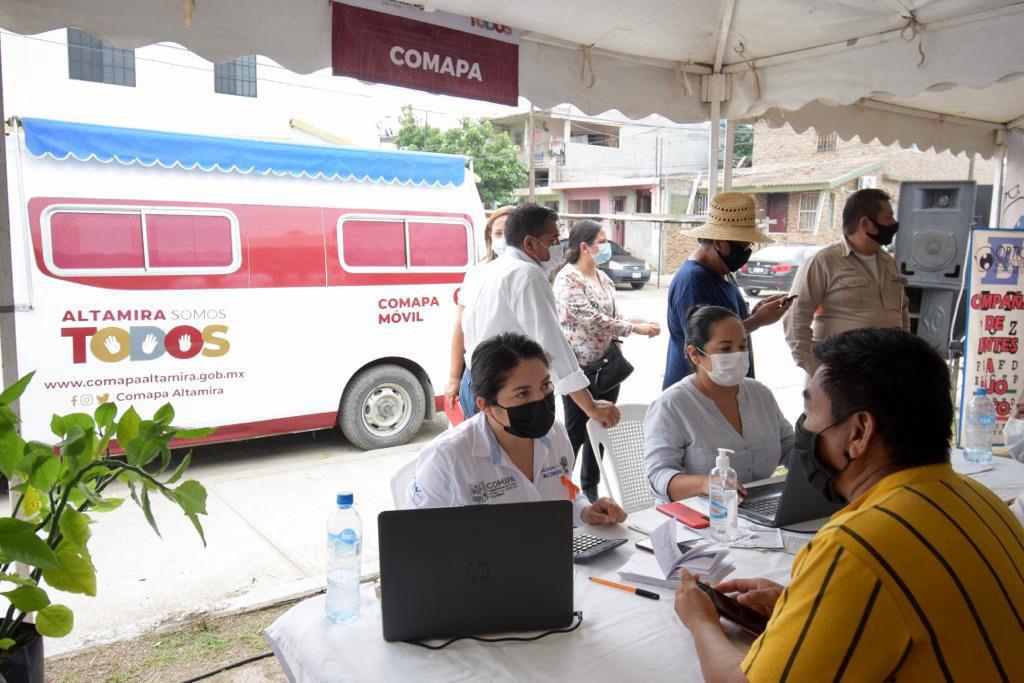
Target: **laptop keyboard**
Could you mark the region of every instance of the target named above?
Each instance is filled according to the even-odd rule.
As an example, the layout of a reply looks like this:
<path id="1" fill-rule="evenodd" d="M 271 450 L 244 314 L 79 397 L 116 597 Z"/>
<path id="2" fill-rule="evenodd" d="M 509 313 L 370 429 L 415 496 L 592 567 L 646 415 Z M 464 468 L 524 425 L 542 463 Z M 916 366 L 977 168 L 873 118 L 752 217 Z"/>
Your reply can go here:
<path id="1" fill-rule="evenodd" d="M 594 558 L 626 542 L 626 539 L 606 539 L 584 534 L 573 536 L 573 556 L 574 562 L 584 562 Z"/>
<path id="2" fill-rule="evenodd" d="M 741 506 L 745 510 L 756 513 L 768 518 L 773 518 L 779 506 L 781 500 L 781 496 L 769 496 L 771 497 L 760 498 L 751 500 L 749 499 L 745 500 Z"/>

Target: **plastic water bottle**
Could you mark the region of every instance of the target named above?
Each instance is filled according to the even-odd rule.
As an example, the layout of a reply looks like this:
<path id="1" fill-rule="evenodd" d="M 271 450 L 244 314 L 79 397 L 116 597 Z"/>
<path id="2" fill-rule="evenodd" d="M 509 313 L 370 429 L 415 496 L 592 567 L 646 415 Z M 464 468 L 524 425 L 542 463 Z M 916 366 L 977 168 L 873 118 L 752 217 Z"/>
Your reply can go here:
<path id="1" fill-rule="evenodd" d="M 710 516 L 711 539 L 721 542 L 732 542 L 739 537 L 737 514 L 738 498 L 737 476 L 735 470 L 731 468 L 729 455 L 735 452 L 724 448 L 719 448 L 715 468 L 711 470 L 709 478 Z"/>
<path id="2" fill-rule="evenodd" d="M 1003 431 L 1005 445 L 1011 456 L 1020 462 L 1024 462 L 1024 421 L 1015 417 L 1011 417 L 1007 422 Z"/>
<path id="3" fill-rule="evenodd" d="M 986 388 L 978 388 L 967 406 L 965 423 L 965 438 L 963 444 L 964 456 L 968 461 L 978 463 L 988 463 L 992 461 L 992 443 L 996 427 L 994 402 L 988 397 Z"/>
<path id="4" fill-rule="evenodd" d="M 350 492 L 340 492 L 336 498 L 336 507 L 328 521 L 327 534 L 327 587 L 325 609 L 328 619 L 335 623 L 350 622 L 358 617 L 360 604 L 360 593 L 362 522 L 354 504 L 354 495 Z"/>

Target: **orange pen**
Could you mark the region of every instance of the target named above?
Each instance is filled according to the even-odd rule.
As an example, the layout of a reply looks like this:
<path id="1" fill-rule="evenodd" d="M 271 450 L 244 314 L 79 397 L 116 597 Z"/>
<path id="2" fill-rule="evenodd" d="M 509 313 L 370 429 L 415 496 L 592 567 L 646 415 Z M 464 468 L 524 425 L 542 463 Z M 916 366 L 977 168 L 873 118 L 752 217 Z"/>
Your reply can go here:
<path id="1" fill-rule="evenodd" d="M 660 599 L 660 594 L 631 586 L 592 576 L 590 580 L 597 583 L 636 594 L 638 596 L 656 600 Z"/>

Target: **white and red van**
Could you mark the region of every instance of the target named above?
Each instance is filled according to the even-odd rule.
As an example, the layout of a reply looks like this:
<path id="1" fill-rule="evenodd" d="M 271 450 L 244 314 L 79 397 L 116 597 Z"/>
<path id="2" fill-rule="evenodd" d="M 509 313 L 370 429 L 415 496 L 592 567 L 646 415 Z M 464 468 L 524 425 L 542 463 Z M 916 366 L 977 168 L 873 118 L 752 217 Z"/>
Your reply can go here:
<path id="1" fill-rule="evenodd" d="M 7 144 L 18 371 L 37 375 L 20 401 L 25 438 L 47 438 L 51 414 L 88 410 L 106 401 L 135 406 L 144 415 L 169 402 L 175 407 L 177 425 L 220 427 L 211 440 L 222 441 L 339 426 L 353 443 L 365 449 L 405 443 L 435 410 L 447 376 L 456 291 L 474 259 L 483 212 L 471 171 L 459 156 L 313 146 L 188 135 L 26 118 L 20 120 Z"/>

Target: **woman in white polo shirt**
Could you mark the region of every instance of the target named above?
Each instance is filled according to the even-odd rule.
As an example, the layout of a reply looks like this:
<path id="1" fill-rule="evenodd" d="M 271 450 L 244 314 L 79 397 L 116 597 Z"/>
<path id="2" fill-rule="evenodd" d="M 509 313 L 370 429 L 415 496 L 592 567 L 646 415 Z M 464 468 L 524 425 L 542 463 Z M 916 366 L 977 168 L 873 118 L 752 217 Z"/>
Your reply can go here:
<path id="1" fill-rule="evenodd" d="M 479 343 L 472 356 L 472 383 L 479 412 L 453 429 L 441 434 L 423 449 L 418 460 L 413 480 L 407 490 L 406 508 L 425 508 L 570 499 L 573 503 L 575 525 L 620 523 L 626 519 L 626 513 L 611 499 L 601 497 L 592 505 L 571 480 L 574 457 L 565 428 L 555 421 L 554 388 L 550 378 L 546 354 L 538 344 L 520 333 L 504 333 Z"/>

